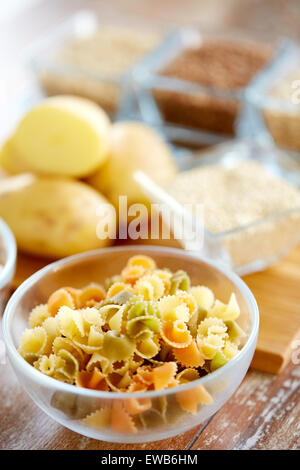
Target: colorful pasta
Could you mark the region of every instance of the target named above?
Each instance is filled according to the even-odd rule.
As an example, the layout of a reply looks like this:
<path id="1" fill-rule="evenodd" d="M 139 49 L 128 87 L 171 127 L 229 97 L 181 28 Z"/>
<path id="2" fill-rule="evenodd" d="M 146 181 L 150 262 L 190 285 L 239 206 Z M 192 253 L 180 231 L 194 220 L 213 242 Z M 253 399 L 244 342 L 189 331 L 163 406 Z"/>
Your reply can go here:
<path id="1" fill-rule="evenodd" d="M 46 303 L 35 306 L 29 314 L 29 328 L 24 331 L 20 339 L 19 352 L 28 363 L 47 376 L 80 387 L 113 393 L 158 391 L 191 383 L 226 364 L 239 353 L 240 339 L 246 335 L 237 322 L 241 310 L 233 293 L 227 303 L 216 299 L 211 289 L 202 285 L 192 287 L 189 276 L 182 270 L 173 273 L 167 269 L 158 269 L 151 258 L 141 255 L 130 258 L 121 273 L 105 281 L 105 290 L 99 283 L 92 283 L 82 288 L 63 287 L 52 293 Z M 90 406 L 89 411 L 82 421 L 84 425 L 97 428 L 108 427 L 118 433 L 136 433 L 138 426 L 146 426 L 152 419 L 158 424 L 174 418 L 184 412 L 197 413 L 199 406 L 210 404 L 213 399 L 205 388 L 196 383 L 194 387 L 177 391 L 173 398 L 164 396 L 153 400 L 147 397 L 113 400 L 109 406 L 104 407 L 101 401 Z M 75 411 L 67 409 L 69 414 Z"/>

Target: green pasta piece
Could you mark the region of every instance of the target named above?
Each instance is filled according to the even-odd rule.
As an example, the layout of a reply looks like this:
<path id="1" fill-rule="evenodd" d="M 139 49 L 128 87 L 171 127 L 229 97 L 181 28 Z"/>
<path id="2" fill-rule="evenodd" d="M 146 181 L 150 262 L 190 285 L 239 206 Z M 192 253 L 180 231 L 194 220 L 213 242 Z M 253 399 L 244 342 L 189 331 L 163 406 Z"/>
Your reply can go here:
<path id="1" fill-rule="evenodd" d="M 210 369 L 212 372 L 223 366 L 229 362 L 229 359 L 225 357 L 225 355 L 220 351 L 218 351 L 215 355 L 210 364 Z"/>
<path id="2" fill-rule="evenodd" d="M 197 334 L 197 331 L 199 323 L 206 318 L 207 312 L 207 310 L 199 306 L 192 316 L 190 318 L 187 324 L 192 335 L 194 338 Z"/>
<path id="3" fill-rule="evenodd" d="M 129 337 L 141 339 L 141 335 L 143 338 L 148 337 L 152 335 L 152 333 L 158 333 L 160 329 L 160 321 L 158 318 L 149 316 L 143 316 L 130 319 L 125 327 Z"/>
<path id="4" fill-rule="evenodd" d="M 190 287 L 190 279 L 188 275 L 185 271 L 182 270 L 178 270 L 177 272 L 173 274 L 171 278 L 170 295 L 173 295 L 178 291 L 176 290 L 189 291 Z"/>
<path id="5" fill-rule="evenodd" d="M 123 305 L 127 303 L 134 295 L 130 292 L 126 290 L 123 290 L 119 292 L 112 297 L 108 299 L 101 301 L 97 307 L 99 309 L 104 306 L 112 304 Z"/>
<path id="6" fill-rule="evenodd" d="M 229 337 L 230 340 L 234 340 L 245 336 L 245 333 L 241 327 L 233 320 L 229 320 L 225 322 L 225 323 L 227 327 L 227 330 Z"/>
<path id="7" fill-rule="evenodd" d="M 116 361 L 125 360 L 132 356 L 134 352 L 135 348 L 135 343 L 131 342 L 126 336 L 115 331 L 111 330 L 104 334 L 102 354 L 112 361 Z"/>
<path id="8" fill-rule="evenodd" d="M 143 300 L 141 296 L 135 296 L 126 304 L 124 314 L 123 316 L 124 320 L 130 320 L 137 317 L 144 316 L 148 316 L 153 317 L 160 318 L 160 313 L 159 309 L 157 305 L 151 301 L 147 301 Z"/>

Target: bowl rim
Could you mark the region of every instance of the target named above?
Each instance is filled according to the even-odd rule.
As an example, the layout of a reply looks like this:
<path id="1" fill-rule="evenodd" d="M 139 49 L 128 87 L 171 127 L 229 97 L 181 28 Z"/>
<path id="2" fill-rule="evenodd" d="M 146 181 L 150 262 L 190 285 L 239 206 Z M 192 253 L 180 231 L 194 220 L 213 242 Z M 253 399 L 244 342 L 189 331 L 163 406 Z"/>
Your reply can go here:
<path id="1" fill-rule="evenodd" d="M 239 276 L 225 267 L 193 252 L 163 246 L 132 245 L 126 246 L 104 248 L 85 252 L 65 258 L 50 264 L 35 273 L 22 283 L 14 293 L 7 304 L 4 314 L 2 327 L 3 331 L 3 338 L 8 352 L 11 356 L 32 380 L 44 386 L 58 390 L 92 398 L 112 399 L 149 398 L 172 394 L 191 389 L 198 385 L 205 385 L 213 379 L 217 379 L 234 367 L 241 361 L 256 341 L 259 327 L 259 310 L 254 296 L 251 291 Z M 62 382 L 56 379 L 47 376 L 43 374 L 26 362 L 18 352 L 13 342 L 10 330 L 13 314 L 20 299 L 27 290 L 38 280 L 51 271 L 58 269 L 66 264 L 71 263 L 103 253 L 108 253 L 112 251 L 128 252 L 133 254 L 139 252 L 144 253 L 149 255 L 162 252 L 166 252 L 170 254 L 179 255 L 189 258 L 195 258 L 220 272 L 232 282 L 240 291 L 248 305 L 251 317 L 251 330 L 246 343 L 236 356 L 223 366 L 215 371 L 192 382 L 163 390 L 139 392 L 109 392 L 86 389 Z"/>
<path id="2" fill-rule="evenodd" d="M 3 289 L 10 281 L 13 275 L 15 267 L 16 261 L 17 250 L 16 243 L 14 236 L 12 232 L 6 223 L 0 217 L 0 237 L 2 238 L 2 242 L 4 250 L 6 256 L 6 260 L 3 268 L 0 273 L 0 289 Z"/>

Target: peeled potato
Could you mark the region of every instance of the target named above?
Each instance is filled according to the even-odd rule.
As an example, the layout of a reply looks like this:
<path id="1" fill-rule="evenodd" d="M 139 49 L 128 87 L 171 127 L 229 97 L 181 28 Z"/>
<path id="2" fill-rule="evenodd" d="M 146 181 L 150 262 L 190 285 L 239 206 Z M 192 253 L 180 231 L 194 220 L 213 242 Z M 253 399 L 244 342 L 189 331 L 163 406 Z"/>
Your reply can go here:
<path id="1" fill-rule="evenodd" d="M 8 174 L 12 175 L 24 172 L 28 170 L 28 168 L 17 153 L 13 146 L 12 139 L 10 138 L 5 142 L 0 151 L 0 165 L 3 170 Z"/>
<path id="2" fill-rule="evenodd" d="M 83 177 L 90 174 L 103 164 L 108 155 L 110 122 L 108 116 L 99 106 L 88 100 L 71 96 L 60 96 L 48 98 L 28 112 L 18 126 L 12 140 L 16 153 L 31 171 L 43 174 L 79 177 Z"/>
<path id="3" fill-rule="evenodd" d="M 128 198 L 128 204 L 137 203 L 148 203 L 147 199 L 137 183 L 133 178 L 133 174 L 135 170 L 142 170 L 159 184 L 163 185 L 169 183 L 174 177 L 176 173 L 176 166 L 174 162 L 170 151 L 167 145 L 154 130 L 144 124 L 136 122 L 121 122 L 113 125 L 111 132 L 111 147 L 109 157 L 103 166 L 92 176 L 87 180 L 90 184 L 107 196 L 109 200 L 118 206 L 118 195 L 126 195 Z"/>
<path id="4" fill-rule="evenodd" d="M 12 230 L 16 238 L 19 248 L 23 251 L 31 254 L 59 258 L 92 249 L 100 248 L 109 244 L 110 239 L 99 239 L 96 232 L 99 226 L 100 218 L 97 214 L 97 210 L 102 209 L 107 202 L 105 198 L 92 188 L 84 183 L 63 178 L 39 177 L 32 176 L 25 185 L 14 185 L 14 180 L 22 177 L 13 177 L 10 182 L 13 189 L 0 194 L 0 216 L 5 220 Z M 107 231 L 114 227 L 109 224 Z"/>

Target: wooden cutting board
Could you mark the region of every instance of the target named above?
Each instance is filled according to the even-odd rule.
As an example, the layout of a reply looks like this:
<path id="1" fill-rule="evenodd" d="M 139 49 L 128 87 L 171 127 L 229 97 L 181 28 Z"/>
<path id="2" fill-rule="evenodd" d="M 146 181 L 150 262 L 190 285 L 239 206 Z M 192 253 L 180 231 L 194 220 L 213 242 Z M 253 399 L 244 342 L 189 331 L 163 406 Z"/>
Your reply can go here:
<path id="1" fill-rule="evenodd" d="M 256 297 L 260 311 L 260 329 L 257 347 L 252 364 L 253 368 L 263 371 L 278 374 L 289 360 L 293 351 L 293 345 L 297 346 L 296 341 L 300 336 L 300 245 L 289 254 L 290 255 L 274 266 L 262 272 L 246 276 L 244 279 Z M 47 260 L 23 255 L 19 255 L 16 275 L 14 281 L 14 287 L 16 287 L 33 273 L 47 264 Z M 156 241 L 157 244 L 179 247 L 178 241 L 172 240 L 170 241 Z"/>

